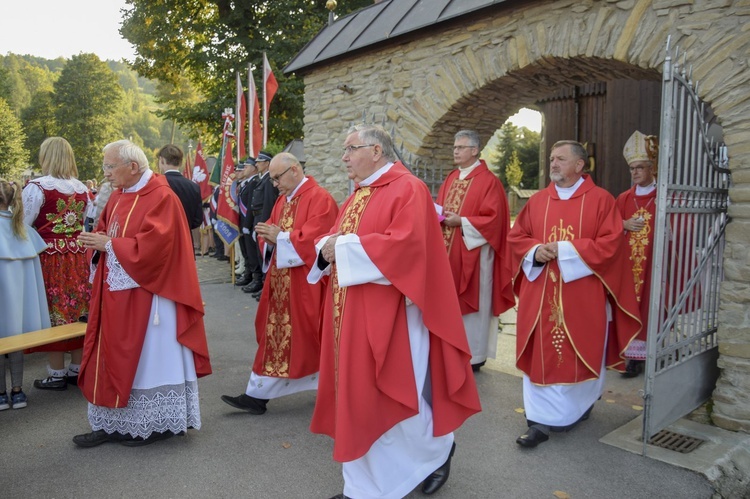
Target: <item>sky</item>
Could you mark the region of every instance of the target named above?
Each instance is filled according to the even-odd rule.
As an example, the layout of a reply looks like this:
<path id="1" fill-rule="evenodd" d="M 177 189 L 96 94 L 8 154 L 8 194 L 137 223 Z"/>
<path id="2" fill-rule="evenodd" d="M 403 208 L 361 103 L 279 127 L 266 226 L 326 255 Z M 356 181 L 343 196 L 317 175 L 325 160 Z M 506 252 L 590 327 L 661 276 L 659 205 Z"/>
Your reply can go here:
<path id="1" fill-rule="evenodd" d="M 517 127 L 525 127 L 532 131 L 541 132 L 542 118 L 541 113 L 527 108 L 522 108 L 519 112 L 507 119 L 510 121 Z"/>
<path id="2" fill-rule="evenodd" d="M 134 52 L 130 43 L 120 37 L 119 30 L 121 19 L 120 9 L 125 8 L 125 0 L 1 0 L 0 31 L 0 54 L 5 55 L 10 52 L 19 55 L 31 55 L 51 59 L 60 57 L 69 58 L 80 53 L 93 53 L 103 60 L 134 59 Z"/>
<path id="3" fill-rule="evenodd" d="M 118 32 L 121 20 L 120 10 L 126 7 L 125 0 L 0 0 L 2 4 L 0 19 L 0 54 L 5 55 L 10 52 L 19 55 L 29 55 L 52 59 L 60 57 L 69 58 L 80 53 L 95 53 L 102 60 L 134 59 L 134 51 L 130 43 L 123 39 Z M 524 108 L 509 119 L 517 126 L 524 126 L 535 131 L 541 131 L 541 115 L 537 112 Z"/>

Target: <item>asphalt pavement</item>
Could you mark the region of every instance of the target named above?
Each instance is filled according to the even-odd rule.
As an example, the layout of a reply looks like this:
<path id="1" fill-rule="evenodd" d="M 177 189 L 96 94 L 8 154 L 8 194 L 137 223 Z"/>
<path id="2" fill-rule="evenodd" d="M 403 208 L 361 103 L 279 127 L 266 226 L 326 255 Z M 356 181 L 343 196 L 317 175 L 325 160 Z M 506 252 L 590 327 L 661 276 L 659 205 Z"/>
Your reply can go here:
<path id="1" fill-rule="evenodd" d="M 232 284 L 230 264 L 208 257 L 196 257 L 206 311 L 206 327 L 214 374 L 199 380 L 202 429 L 188 431 L 188 435 L 137 448 L 108 443 L 88 450 L 74 446 L 72 436 L 90 431 L 86 415 L 87 403 L 76 387 L 60 392 L 34 390 L 32 380 L 46 375 L 44 353 L 26 355 L 24 389 L 28 396 L 28 408 L 0 411 L 0 498 L 272 498 L 326 499 L 342 491 L 341 465 L 332 460 L 332 439 L 308 431 L 316 396 L 312 391 L 269 401 L 267 413 L 258 417 L 231 408 L 220 400 L 222 394 L 237 395 L 245 390 L 256 346 L 253 324 L 257 302 Z M 475 375 L 484 410 L 467 421 L 456 433 L 457 448 L 448 482 L 434 498 L 650 498 L 711 498 L 713 490 L 709 482 L 699 474 L 601 443 L 599 439 L 639 416 L 641 377 L 628 381 L 610 373 L 604 397 L 596 404 L 590 419 L 568 433 L 553 433 L 549 441 L 534 449 L 519 448 L 514 439 L 526 429 L 522 409 L 521 379 L 490 364 Z M 417 490 L 407 497 L 423 497 Z"/>

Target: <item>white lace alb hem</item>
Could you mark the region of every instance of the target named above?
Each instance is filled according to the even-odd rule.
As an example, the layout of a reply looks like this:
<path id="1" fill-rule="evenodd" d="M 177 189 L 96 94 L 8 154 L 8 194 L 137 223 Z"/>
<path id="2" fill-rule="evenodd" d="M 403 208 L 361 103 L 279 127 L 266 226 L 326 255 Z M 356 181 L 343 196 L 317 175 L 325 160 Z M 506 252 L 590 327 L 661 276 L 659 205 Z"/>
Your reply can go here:
<path id="1" fill-rule="evenodd" d="M 110 291 L 117 291 L 131 289 L 139 287 L 138 283 L 134 281 L 124 269 L 117 258 L 113 250 L 111 240 L 110 240 L 104 245 L 107 252 L 107 259 L 106 264 L 108 269 L 107 282 Z"/>
<path id="2" fill-rule="evenodd" d="M 185 431 L 189 428 L 200 429 L 201 425 L 199 398 L 197 381 L 187 381 L 183 384 L 162 386 L 149 389 L 132 389 L 126 408 L 111 408 L 88 404 L 88 419 L 93 431 L 102 430 L 108 433 L 118 432 L 136 437 L 148 438 L 153 432 L 162 433 L 166 431 L 177 433 Z"/>

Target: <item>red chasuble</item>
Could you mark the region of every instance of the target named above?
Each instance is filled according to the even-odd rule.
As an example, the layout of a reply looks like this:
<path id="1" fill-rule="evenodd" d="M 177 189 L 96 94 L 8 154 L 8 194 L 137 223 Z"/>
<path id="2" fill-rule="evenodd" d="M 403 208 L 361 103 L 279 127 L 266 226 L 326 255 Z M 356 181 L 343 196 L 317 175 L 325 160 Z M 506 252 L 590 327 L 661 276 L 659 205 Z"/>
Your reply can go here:
<path id="1" fill-rule="evenodd" d="M 334 438 L 334 459 L 341 462 L 351 461 L 364 455 L 381 435 L 398 423 L 418 413 L 418 402 L 409 343 L 406 315 L 406 297 L 423 312 L 423 321 L 430 334 L 430 377 L 435 436 L 444 435 L 458 428 L 465 419 L 481 410 L 478 394 L 469 362 L 471 357 L 439 224 L 432 199 L 424 183 L 412 174 L 399 162 L 369 187 L 359 187 L 345 202 L 341 209 L 333 232 L 356 233 L 366 253 L 392 285 L 365 284 L 339 288 L 334 268 L 324 308 L 319 389 L 311 426 L 313 432 L 326 434 Z"/>
<path id="2" fill-rule="evenodd" d="M 315 240 L 330 230 L 336 219 L 338 208 L 332 196 L 311 177 L 307 177 L 289 203 L 285 195 L 278 197 L 267 223 L 278 225 L 282 231 L 290 233 L 290 241 L 305 265 L 288 268 L 277 268 L 277 252 L 273 254 L 256 316 L 255 324 L 258 347 L 252 371 L 263 376 L 298 379 L 319 371 L 320 351 L 320 318 L 326 285 L 324 281 L 312 285 L 307 283 L 307 275 L 317 259 Z"/>
<path id="3" fill-rule="evenodd" d="M 632 283 L 639 306 L 640 316 L 643 327 L 636 339 L 646 341 L 646 337 L 650 303 L 651 271 L 652 267 L 654 240 L 655 205 L 657 190 L 655 189 L 650 193 L 642 196 L 636 195 L 636 185 L 618 196 L 616 203 L 623 220 L 642 217 L 645 223 L 644 228 L 639 232 L 625 231 L 624 236 L 627 243 L 629 264 L 628 268 L 631 272 Z"/>
<path id="4" fill-rule="evenodd" d="M 515 305 L 512 288 L 510 268 L 505 264 L 507 235 L 510 225 L 508 202 L 502 183 L 487 167 L 484 161 L 480 159 L 480 164 L 463 180 L 459 179 L 460 169 L 451 172 L 439 190 L 437 201 L 446 210 L 454 212 L 467 219 L 481 234 L 488 242 L 494 252 L 492 299 L 492 315 L 497 316 Z M 462 240 L 461 227 L 451 227 L 442 225 L 443 237 L 448 253 L 462 314 L 466 315 L 479 311 L 480 254 L 481 248 L 467 249 Z"/>
<path id="5" fill-rule="evenodd" d="M 78 382 L 87 400 L 96 405 L 115 408 L 126 407 L 144 343 L 153 294 L 175 302 L 177 318 L 177 341 L 193 352 L 197 376 L 201 377 L 211 373 L 203 319 L 204 314 L 190 234 L 181 204 L 163 176 L 155 174 L 138 192 L 124 193 L 119 189 L 113 192 L 101 216 L 97 231 L 107 233 L 111 238 L 112 248 L 124 270 L 141 287 L 111 292 L 106 281 L 108 273 L 106 251 L 101 254 L 94 278 L 89 318 L 84 343 L 84 355 Z"/>
<path id="6" fill-rule="evenodd" d="M 613 197 L 603 189 L 596 187 L 588 175 L 584 175 L 585 180 L 569 200 L 560 200 L 553 184 L 531 197 L 517 218 L 509 236 L 512 269 L 515 273 L 514 290 L 519 298 L 517 322 L 517 367 L 529 376 L 533 383 L 543 385 L 576 383 L 600 377 L 607 322 L 605 302 L 611 303 L 613 317 L 607 338 L 606 367 L 622 371 L 624 364 L 624 352 L 630 342 L 638 333 L 641 326 L 630 274 L 627 270 L 627 255 L 622 233 L 622 221 Z M 557 260 L 550 261 L 534 281 L 528 281 L 522 269 L 523 258 L 536 245 L 555 241 L 570 241 L 582 261 L 592 270 L 594 274 L 566 283 L 562 281 Z"/>

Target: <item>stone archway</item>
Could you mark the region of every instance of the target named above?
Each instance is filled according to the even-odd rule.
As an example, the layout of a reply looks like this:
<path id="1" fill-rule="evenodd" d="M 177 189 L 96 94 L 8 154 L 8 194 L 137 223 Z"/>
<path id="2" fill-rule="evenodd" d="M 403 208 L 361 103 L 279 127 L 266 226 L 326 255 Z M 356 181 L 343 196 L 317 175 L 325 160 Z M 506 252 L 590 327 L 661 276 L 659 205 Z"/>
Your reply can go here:
<path id="1" fill-rule="evenodd" d="M 639 0 L 575 2 L 560 0 L 502 4 L 453 22 L 422 30 L 415 36 L 386 41 L 319 65 L 305 72 L 305 148 L 308 170 L 341 202 L 347 193 L 348 183 L 340 162 L 340 148 L 347 126 L 361 117 L 363 111 L 386 116 L 389 129 L 393 126 L 403 147 L 429 165 L 449 161 L 448 148 L 458 128 L 475 128 L 487 138 L 511 113 L 561 86 L 616 78 L 655 79 L 660 73 L 667 36 L 685 51 L 701 98 L 711 106 L 723 128 L 735 184 L 730 192 L 732 221 L 727 232 L 719 332 L 721 377 L 714 394 L 714 421 L 726 429 L 750 431 L 750 318 L 746 312 L 750 299 L 750 188 L 750 74 L 747 56 L 750 51 L 750 31 L 743 28 L 750 17 L 750 11 L 745 0 Z"/>

